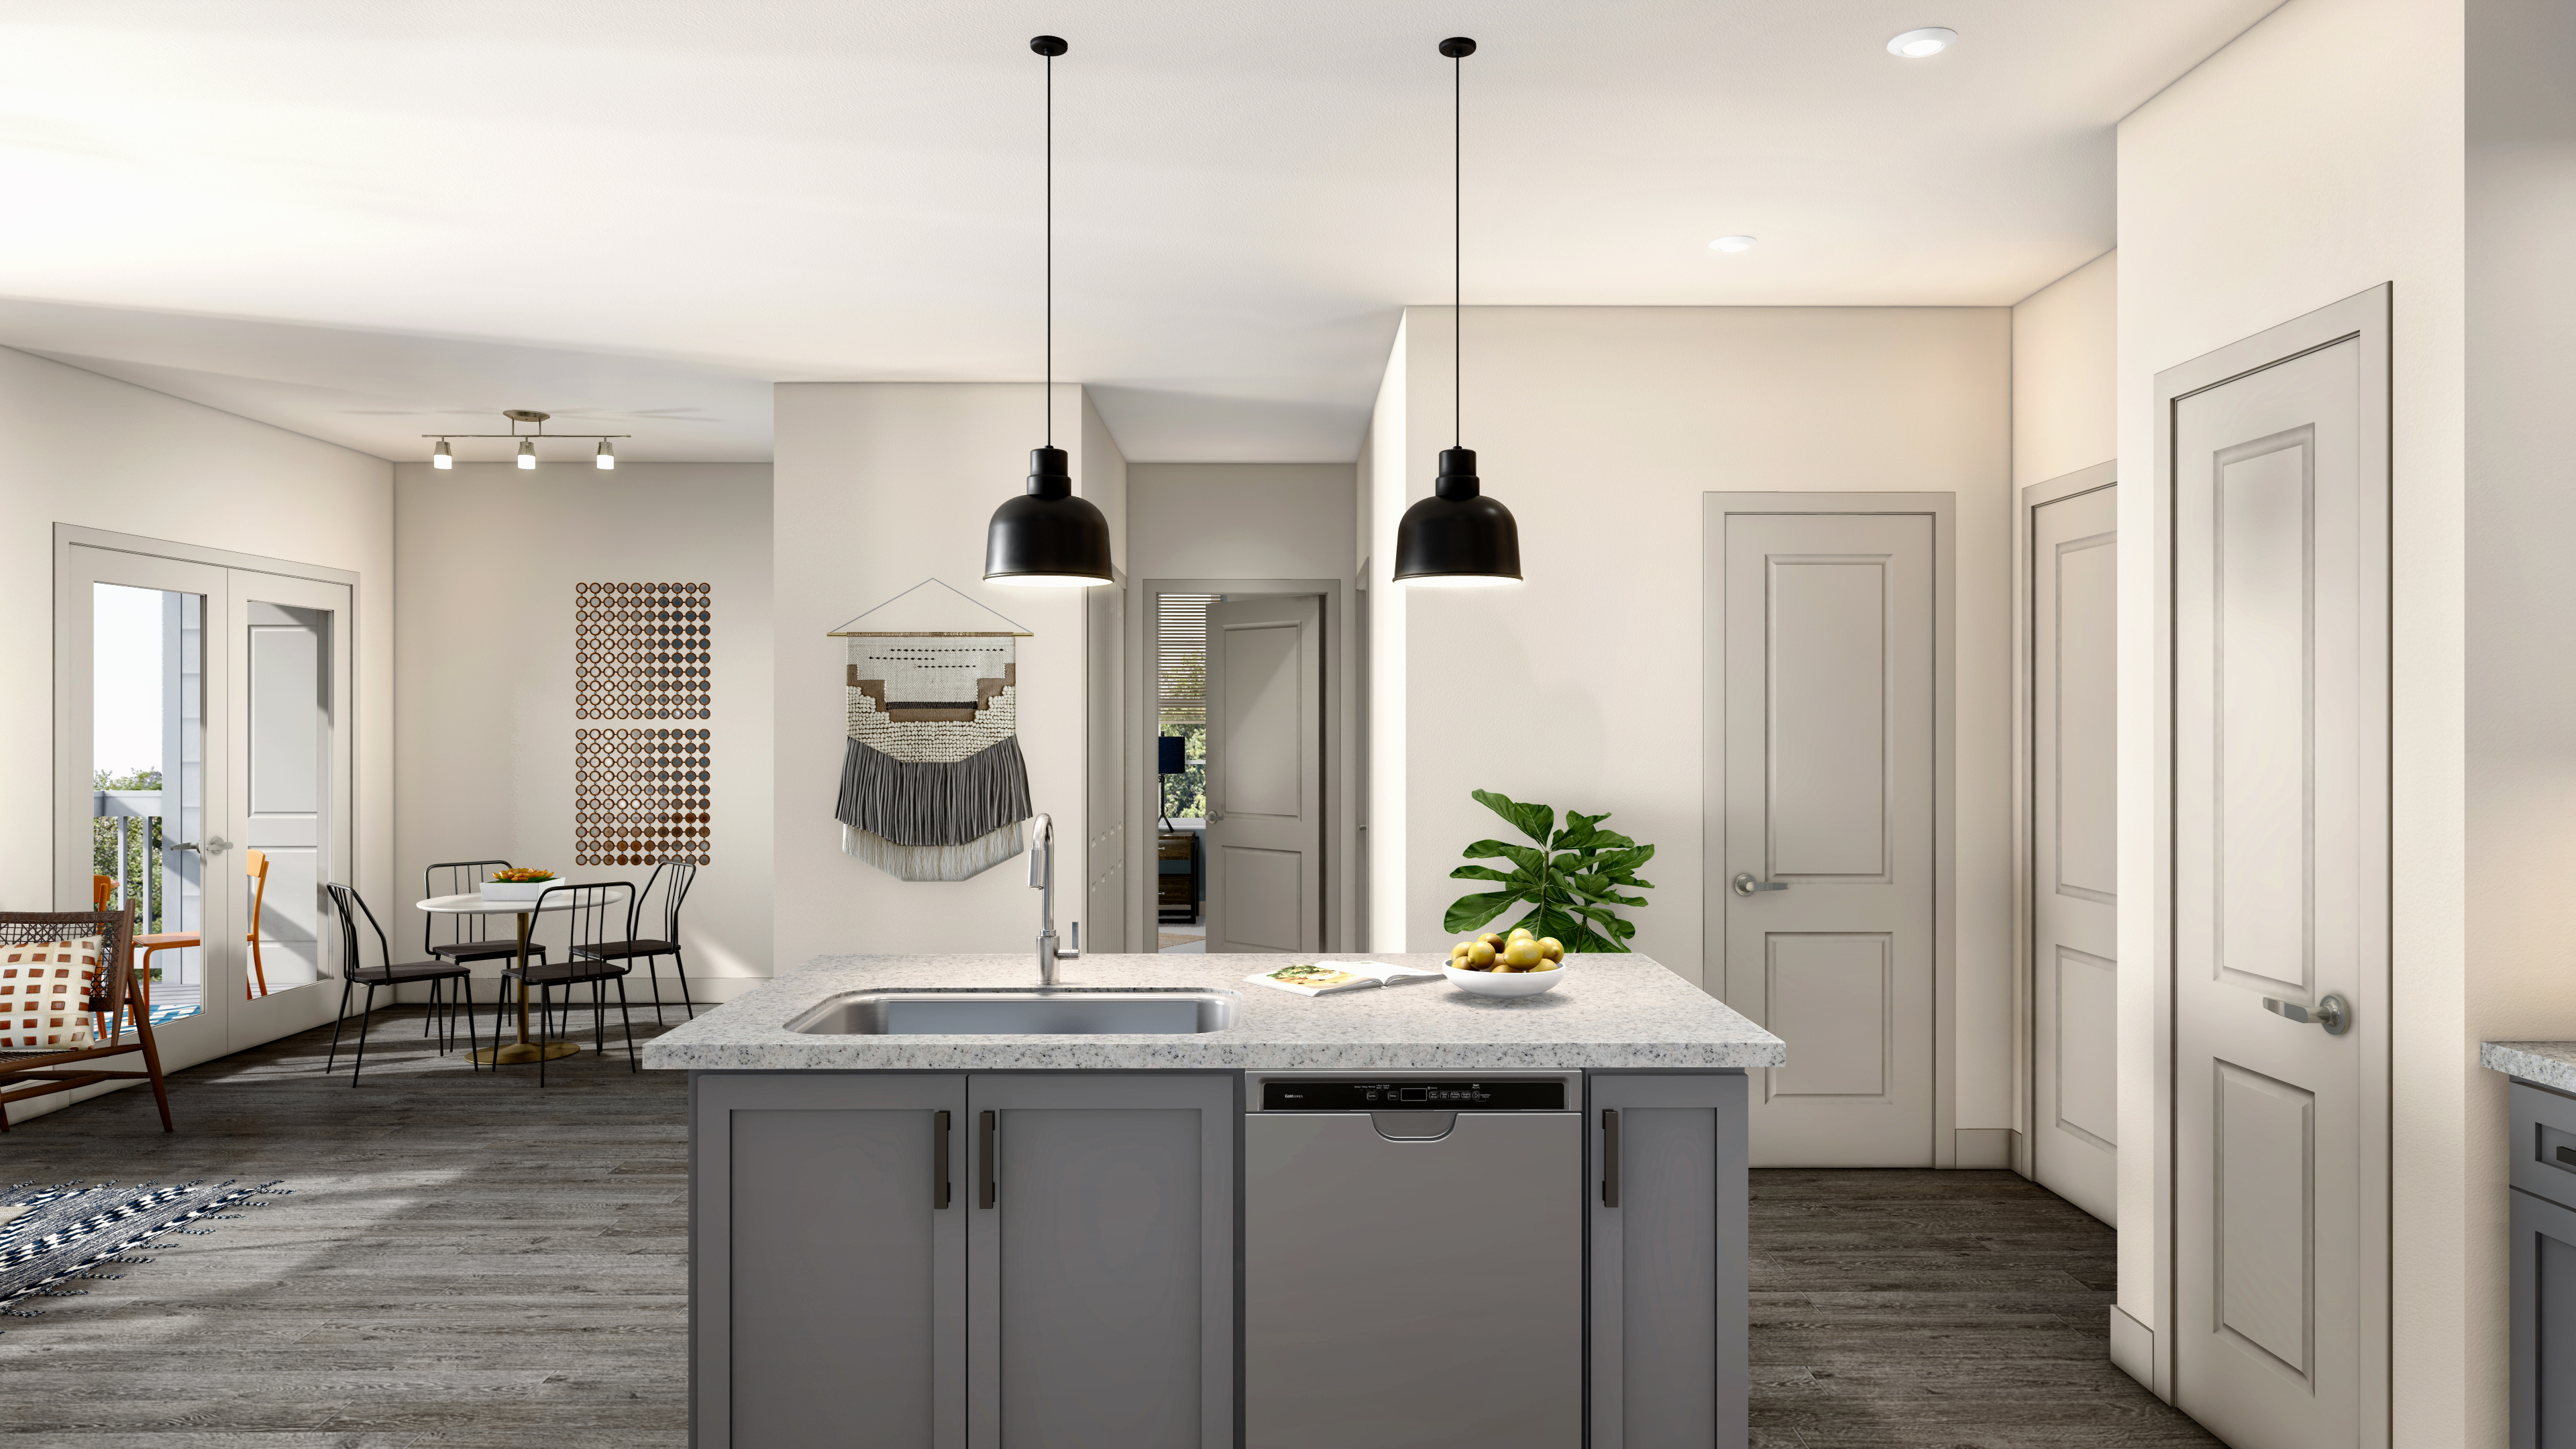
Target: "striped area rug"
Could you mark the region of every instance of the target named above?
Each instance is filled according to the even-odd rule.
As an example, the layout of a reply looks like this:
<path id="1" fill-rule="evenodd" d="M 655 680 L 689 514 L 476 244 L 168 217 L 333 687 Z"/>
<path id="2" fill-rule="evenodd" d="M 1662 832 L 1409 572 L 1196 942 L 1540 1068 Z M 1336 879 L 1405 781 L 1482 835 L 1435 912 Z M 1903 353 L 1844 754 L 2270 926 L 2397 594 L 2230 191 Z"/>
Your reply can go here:
<path id="1" fill-rule="evenodd" d="M 167 1232 L 206 1233 L 212 1228 L 189 1226 L 209 1217 L 238 1217 L 240 1209 L 266 1206 L 255 1198 L 288 1192 L 272 1183 L 249 1186 L 201 1181 L 179 1185 L 14 1187 L 0 1190 L 0 1316 L 35 1317 L 43 1311 L 26 1306 L 35 1297 L 78 1297 L 88 1291 L 57 1286 L 76 1279 L 115 1279 L 125 1275 L 96 1269 L 147 1263 L 152 1259 L 127 1256 L 131 1250 Z"/>

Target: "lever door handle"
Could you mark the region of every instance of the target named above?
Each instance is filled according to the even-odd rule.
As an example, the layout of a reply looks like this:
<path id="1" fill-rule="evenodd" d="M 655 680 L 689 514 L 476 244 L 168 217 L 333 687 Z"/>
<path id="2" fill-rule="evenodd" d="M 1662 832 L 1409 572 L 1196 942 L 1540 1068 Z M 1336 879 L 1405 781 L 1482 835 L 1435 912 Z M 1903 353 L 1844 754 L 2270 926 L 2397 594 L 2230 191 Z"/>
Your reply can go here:
<path id="1" fill-rule="evenodd" d="M 1749 897 L 1757 892 L 1774 891 L 1783 891 L 1789 888 L 1787 882 L 1758 880 L 1748 872 L 1736 874 L 1731 886 L 1737 895 Z"/>
<path id="2" fill-rule="evenodd" d="M 2330 1035 L 2342 1035 L 2353 1024 L 2350 1004 L 2337 994 L 2326 994 L 2314 1008 L 2273 998 L 2262 998 L 2263 1008 L 2291 1021 L 2304 1024 L 2318 1024 Z"/>

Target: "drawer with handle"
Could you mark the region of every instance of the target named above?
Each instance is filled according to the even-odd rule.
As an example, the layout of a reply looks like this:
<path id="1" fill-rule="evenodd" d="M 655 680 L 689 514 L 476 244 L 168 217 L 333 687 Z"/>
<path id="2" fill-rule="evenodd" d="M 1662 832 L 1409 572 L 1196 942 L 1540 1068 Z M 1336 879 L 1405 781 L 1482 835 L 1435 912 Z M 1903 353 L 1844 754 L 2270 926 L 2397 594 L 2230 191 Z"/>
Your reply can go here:
<path id="1" fill-rule="evenodd" d="M 2510 1179 L 2513 1186 L 2569 1208 L 2576 1208 L 2576 1098 L 2517 1080 L 2509 1087 L 2512 1128 Z"/>

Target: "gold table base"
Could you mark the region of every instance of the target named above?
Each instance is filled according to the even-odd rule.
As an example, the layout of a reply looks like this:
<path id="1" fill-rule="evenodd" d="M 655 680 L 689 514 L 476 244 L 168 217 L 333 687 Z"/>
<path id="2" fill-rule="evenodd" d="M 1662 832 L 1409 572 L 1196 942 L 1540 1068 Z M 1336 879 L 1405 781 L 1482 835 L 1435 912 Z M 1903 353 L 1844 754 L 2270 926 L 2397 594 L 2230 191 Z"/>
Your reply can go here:
<path id="1" fill-rule="evenodd" d="M 522 1041 L 474 1051 L 473 1060 L 488 1064 L 521 1064 L 544 1060 L 554 1060 L 572 1055 L 581 1050 L 575 1042 L 559 1041 Z"/>

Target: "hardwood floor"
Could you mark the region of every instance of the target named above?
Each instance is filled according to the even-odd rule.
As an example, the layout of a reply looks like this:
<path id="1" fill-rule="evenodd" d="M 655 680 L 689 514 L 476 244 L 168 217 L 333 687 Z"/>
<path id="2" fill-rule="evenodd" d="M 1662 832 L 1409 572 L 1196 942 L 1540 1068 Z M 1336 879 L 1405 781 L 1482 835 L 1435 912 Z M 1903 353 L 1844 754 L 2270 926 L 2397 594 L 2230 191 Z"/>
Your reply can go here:
<path id="1" fill-rule="evenodd" d="M 63 1449 L 306 1449 L 463 1445 L 560 1449 L 680 1445 L 685 1441 L 685 1077 L 629 1070 L 612 1012 L 608 1059 L 590 1052 L 585 1020 L 580 1055 L 550 1063 L 544 1092 L 529 1067 L 477 1073 L 425 1049 L 418 1009 L 379 1013 L 362 1087 L 320 1073 L 327 1029 L 205 1064 L 170 1079 L 177 1133 L 161 1134 L 148 1092 L 118 1092 L 24 1124 L 0 1141 L 0 1181 L 282 1179 L 294 1192 L 203 1237 L 164 1236 L 122 1280 L 77 1283 L 90 1297 L 40 1300 L 44 1318 L 0 1320 L 0 1379 L 12 1388 L 7 1432 Z"/>
<path id="2" fill-rule="evenodd" d="M 123 1280 L 84 1282 L 90 1297 L 43 1300 L 44 1318 L 0 1321 L 0 1379 L 12 1388 L 8 1431 L 62 1449 L 377 1449 L 680 1446 L 685 1433 L 685 1078 L 673 1073 L 628 1074 L 622 1050 L 554 1062 L 541 1093 L 529 1068 L 479 1073 L 425 1050 L 416 1009 L 380 1015 L 363 1088 L 318 1073 L 329 1033 L 310 1033 L 189 1070 L 171 1079 L 177 1134 L 159 1133 L 148 1093 L 119 1092 L 25 1124 L 0 1142 L 0 1181 L 283 1179 L 295 1192 L 201 1237 L 164 1237 Z M 1753 1437 L 1756 1449 L 2020 1449 L 2217 1444 L 2107 1363 L 2113 1235 L 2072 1207 L 2009 1173 L 1763 1171 L 1753 1174 Z"/>
<path id="3" fill-rule="evenodd" d="M 2107 1319 L 2114 1281 L 2114 1233 L 2066 1202 L 2010 1172 L 1764 1170 L 1751 1173 L 1752 1443 L 1755 1449 L 2074 1449 L 2078 1446 L 2217 1446 L 2220 1442 L 2108 1362 Z"/>

